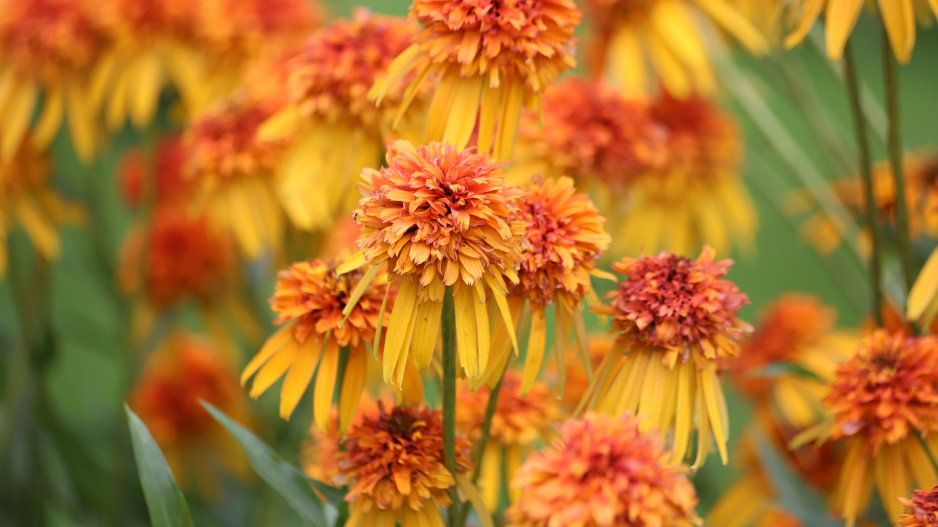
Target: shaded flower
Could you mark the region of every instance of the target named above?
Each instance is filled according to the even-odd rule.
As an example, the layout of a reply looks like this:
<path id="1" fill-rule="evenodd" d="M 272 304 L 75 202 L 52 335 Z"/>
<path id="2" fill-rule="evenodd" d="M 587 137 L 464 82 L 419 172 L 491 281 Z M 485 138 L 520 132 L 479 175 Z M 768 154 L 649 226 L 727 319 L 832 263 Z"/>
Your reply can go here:
<path id="1" fill-rule="evenodd" d="M 687 97 L 696 92 L 709 94 L 715 91 L 716 85 L 712 56 L 716 53 L 709 34 L 715 30 L 725 31 L 754 53 L 761 54 L 768 52 L 767 40 L 742 13 L 736 3 L 720 0 L 584 0 L 584 8 L 594 22 L 596 36 L 590 48 L 591 62 L 596 76 L 603 76 L 627 95 L 634 96 L 649 92 L 663 86 L 677 97 Z"/>
<path id="2" fill-rule="evenodd" d="M 330 225 L 337 214 L 346 213 L 353 205 L 354 175 L 379 162 L 385 144 L 398 137 L 421 142 L 425 102 L 432 85 L 405 93 L 404 85 L 391 87 L 384 105 L 379 109 L 365 96 L 374 81 L 409 44 L 417 29 L 405 19 L 376 15 L 362 9 L 354 11 L 352 20 L 340 20 L 313 34 L 287 61 L 288 75 L 286 85 L 289 99 L 285 107 L 265 123 L 259 133 L 263 140 L 275 140 L 288 135 L 296 136 L 280 168 L 281 178 L 279 190 L 292 221 L 302 229 L 322 229 Z M 399 107 L 402 127 L 398 134 L 390 131 Z M 412 107 L 403 114 L 405 100 Z"/>
<path id="3" fill-rule="evenodd" d="M 524 0 L 413 0 L 410 14 L 423 26 L 412 43 L 388 68 L 387 76 L 376 82 L 369 95 L 380 105 L 390 91 L 410 72 L 417 71 L 410 90 L 417 89 L 429 74 L 434 73 L 440 76 L 440 85 L 430 106 L 426 134 L 428 140 L 452 143 L 459 148 L 466 147 L 478 122 L 478 150 L 483 153 L 491 152 L 496 159 L 510 158 L 522 105 L 538 106 L 537 101 L 546 88 L 563 70 L 574 67 L 574 30 L 582 15 L 572 0 L 543 0 L 536 2 Z"/>
<path id="4" fill-rule="evenodd" d="M 642 527 L 661 526 L 688 527 L 702 524 L 694 510 L 697 500 L 694 488 L 687 477 L 687 466 L 669 463 L 658 436 L 639 432 L 639 419 L 629 415 L 615 418 L 589 412 L 583 419 L 565 421 L 561 431 L 562 438 L 542 454 L 533 455 L 523 464 L 513 485 L 521 490 L 521 497 L 507 511 L 508 525 L 514 527 L 546 527 L 558 525 L 576 525 L 586 527 L 607 527 L 622 525 Z"/>
<path id="5" fill-rule="evenodd" d="M 176 135 L 168 135 L 160 138 L 156 145 L 153 160 L 145 159 L 145 154 L 139 147 L 128 151 L 120 161 L 118 170 L 121 186 L 120 190 L 125 203 L 135 208 L 141 205 L 145 191 L 154 193 L 147 199 L 152 199 L 155 205 L 165 205 L 180 204 L 190 199 L 194 193 L 193 181 L 185 177 L 184 169 L 187 153 L 180 137 Z M 150 170 L 153 174 L 154 189 L 145 189 L 144 184 L 151 177 Z"/>
<path id="6" fill-rule="evenodd" d="M 938 485 L 934 485 L 930 490 L 914 490 L 910 499 L 900 498 L 903 508 L 903 512 L 897 523 L 897 527 L 933 527 L 938 526 Z"/>
<path id="7" fill-rule="evenodd" d="M 443 455 L 444 443 L 441 413 L 421 407 L 394 407 L 389 410 L 379 403 L 379 416 L 365 416 L 360 424 L 353 427 L 342 441 L 343 451 L 338 454 L 337 463 L 341 476 L 348 482 L 350 489 L 345 498 L 349 505 L 349 518 L 344 526 L 355 527 L 365 525 L 377 527 L 393 527 L 398 524 L 442 527 L 443 523 L 439 508 L 448 506 L 451 502 L 449 491 L 458 483 L 444 465 Z M 457 474 L 465 474 L 471 467 L 469 441 L 463 437 L 456 437 L 456 451 Z"/>
<path id="8" fill-rule="evenodd" d="M 723 279 L 732 264 L 730 260 L 713 262 L 714 251 L 706 246 L 697 260 L 666 253 L 636 260 L 628 257 L 612 265 L 614 271 L 627 277 L 606 298 L 611 300 L 610 305 L 593 307 L 594 312 L 612 317 L 612 332 L 617 335 L 617 346 L 601 365 L 595 393 L 600 411 L 616 415 L 627 412 L 640 416 L 642 430 L 656 429 L 667 435 L 673 425 L 673 459 L 679 463 L 687 454 L 695 423 L 698 430 L 697 456 L 694 467 L 700 467 L 709 452 L 711 432 L 723 462 L 727 463 L 728 422 L 726 404 L 717 374 L 724 361 L 740 354 L 737 341 L 752 328 L 737 318 L 738 311 L 749 299 L 730 281 Z"/>
<path id="9" fill-rule="evenodd" d="M 478 379 L 489 363 L 490 339 L 487 293 L 491 295 L 514 342 L 513 324 L 505 298 L 509 283 L 518 284 L 517 271 L 526 228 L 520 216 L 522 190 L 504 185 L 500 164 L 470 150 L 462 151 L 452 145 L 437 143 L 416 147 L 402 140 L 388 145 L 387 168 L 363 171 L 362 198 L 354 215 L 362 231 L 359 241 L 360 252 L 342 267 L 347 269 L 369 265 L 367 276 L 373 276 L 379 266 L 387 263 L 389 271 L 399 286 L 397 301 L 391 313 L 384 359 L 384 377 L 387 382 L 400 386 L 410 354 L 420 371 L 429 367 L 437 341 L 445 294 L 451 294 L 454 304 L 459 362 L 471 380 Z"/>

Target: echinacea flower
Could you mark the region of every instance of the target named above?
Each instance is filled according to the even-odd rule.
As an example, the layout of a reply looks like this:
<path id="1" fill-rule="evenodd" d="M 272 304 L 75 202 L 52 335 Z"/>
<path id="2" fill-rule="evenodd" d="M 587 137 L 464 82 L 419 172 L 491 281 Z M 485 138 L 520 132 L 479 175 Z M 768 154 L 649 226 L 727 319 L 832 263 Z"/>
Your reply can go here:
<path id="1" fill-rule="evenodd" d="M 602 192 L 611 194 L 610 200 L 622 200 L 627 187 L 638 175 L 655 168 L 660 168 L 667 158 L 665 147 L 667 135 L 662 127 L 651 118 L 648 102 L 642 99 L 626 99 L 606 84 L 571 78 L 552 85 L 545 92 L 541 109 L 523 112 L 519 129 L 518 142 L 512 164 L 506 171 L 506 178 L 513 182 L 524 182 L 537 173 L 550 177 L 571 176 L 582 190 L 600 187 Z"/>
<path id="2" fill-rule="evenodd" d="M 201 400 L 209 403 L 237 421 L 244 423 L 249 421 L 247 403 L 240 391 L 234 369 L 210 343 L 197 336 L 183 333 L 175 333 L 166 339 L 151 357 L 129 398 L 130 406 L 147 426 L 163 453 L 178 482 L 183 486 L 193 479 L 206 495 L 216 494 L 222 489 L 216 466 L 222 466 L 238 477 L 245 478 L 250 472 L 243 450 L 231 435 L 201 405 Z"/>
<path id="3" fill-rule="evenodd" d="M 459 148 L 465 148 L 478 124 L 478 150 L 500 160 L 510 158 L 522 107 L 526 105 L 534 107 L 546 88 L 563 70 L 575 67 L 574 50 L 574 29 L 583 16 L 572 0 L 413 0 L 411 14 L 422 26 L 412 45 L 402 52 L 388 68 L 387 75 L 375 84 L 369 95 L 380 105 L 391 90 L 410 72 L 417 71 L 409 90 L 416 90 L 430 73 L 440 76 L 440 84 L 430 105 L 426 133 L 428 140 L 452 143 Z"/>
<path id="4" fill-rule="evenodd" d="M 184 145 L 186 149 L 185 175 L 197 185 L 196 206 L 205 208 L 215 224 L 225 231 L 231 232 L 241 252 L 249 259 L 257 258 L 262 252 L 278 250 L 283 239 L 284 225 L 284 206 L 279 199 L 275 186 L 276 166 L 283 157 L 285 145 L 282 141 L 274 142 L 259 141 L 256 135 L 258 128 L 276 109 L 270 102 L 258 100 L 245 94 L 238 94 L 219 102 L 196 117 L 189 126 L 184 136 Z"/>
<path id="5" fill-rule="evenodd" d="M 791 445 L 795 447 L 815 439 L 820 443 L 832 441 L 845 443 L 847 451 L 834 497 L 834 506 L 849 527 L 855 525 L 856 519 L 870 504 L 869 498 L 875 485 L 881 502 L 892 522 L 897 522 L 903 508 L 897 498 L 907 497 L 914 484 L 921 488 L 933 485 L 938 477 L 934 462 L 938 454 L 938 336 L 913 337 L 878 329 L 865 340 L 857 354 L 839 367 L 824 401 L 831 415 L 796 438 Z"/>
<path id="6" fill-rule="evenodd" d="M 626 258 L 611 265 L 614 271 L 627 277 L 606 298 L 612 300 L 609 306 L 595 306 L 592 311 L 612 318 L 612 333 L 617 336 L 617 346 L 604 362 L 594 392 L 587 395 L 597 399 L 599 411 L 615 415 L 629 412 L 640 416 L 642 430 L 656 429 L 667 435 L 673 426 L 673 460 L 678 463 L 685 458 L 695 425 L 698 431 L 697 455 L 694 467 L 699 467 L 708 455 L 711 432 L 723 463 L 727 463 L 728 418 L 726 405 L 718 374 L 723 362 L 740 354 L 738 340 L 752 328 L 737 318 L 738 311 L 749 299 L 730 281 L 723 279 L 732 264 L 730 260 L 714 261 L 714 250 L 705 246 L 697 260 L 667 253 L 639 259 Z"/>
<path id="7" fill-rule="evenodd" d="M 506 299 L 509 283 L 518 284 L 517 269 L 525 239 L 525 224 L 521 217 L 521 189 L 504 185 L 500 164 L 482 154 L 439 143 L 416 147 L 403 140 L 388 145 L 387 167 L 379 170 L 367 169 L 363 172 L 362 197 L 354 216 L 362 231 L 359 241 L 360 252 L 342 267 L 347 270 L 368 265 L 369 278 L 385 263 L 398 287 L 398 293 L 388 327 L 383 367 L 385 381 L 400 386 L 410 357 L 421 371 L 429 368 L 438 339 L 445 295 L 453 295 L 458 359 L 470 380 L 478 379 L 488 364 L 490 348 L 488 299 L 494 300 L 514 345 L 513 322 Z"/>
<path id="8" fill-rule="evenodd" d="M 565 421 L 561 429 L 562 438 L 556 441 L 551 449 L 532 456 L 522 465 L 513 485 L 521 490 L 521 496 L 506 512 L 509 527 L 550 527 L 564 525 L 587 527 L 635 526 L 640 527 L 664 526 L 677 527 L 698 526 L 702 524 L 694 509 L 697 503 L 695 490 L 687 476 L 688 471 L 685 465 L 670 463 L 659 438 L 654 434 L 647 434 L 639 431 L 639 419 L 627 414 L 616 418 L 589 412 L 584 418 Z"/>
<path id="9" fill-rule="evenodd" d="M 586 0 L 583 5 L 596 26 L 596 36 L 590 48 L 591 62 L 597 76 L 603 76 L 629 97 L 651 92 L 661 86 L 678 97 L 686 97 L 695 93 L 712 94 L 717 83 L 712 56 L 715 52 L 709 33 L 716 29 L 727 32 L 755 54 L 765 54 L 768 50 L 767 41 L 731 1 L 725 0 Z"/>
<path id="10" fill-rule="evenodd" d="M 343 487 L 346 483 L 340 473 L 337 462 L 337 456 L 340 450 L 340 442 L 342 438 L 352 427 L 361 425 L 365 419 L 373 420 L 379 418 L 379 402 L 387 407 L 393 405 L 393 399 L 388 396 L 375 400 L 366 391 L 359 401 L 358 406 L 350 423 L 345 426 L 343 431 L 339 431 L 338 413 L 335 408 L 330 409 L 327 426 L 322 430 L 317 423 L 312 422 L 308 430 L 310 438 L 301 444 L 299 459 L 303 470 L 308 476 L 316 480 Z M 403 405 L 419 405 L 421 400 L 400 402 Z"/>
<path id="11" fill-rule="evenodd" d="M 667 159 L 661 168 L 649 170 L 631 185 L 626 207 L 620 213 L 623 226 L 617 239 L 629 254 L 666 250 L 679 254 L 692 254 L 705 243 L 721 252 L 727 252 L 731 245 L 747 248 L 751 245 L 757 222 L 755 208 L 740 178 L 741 147 L 738 127 L 731 117 L 718 109 L 714 103 L 699 97 L 679 99 L 664 92 L 650 105 L 652 119 L 662 126 L 666 134 Z M 617 224 L 616 210 L 611 210 L 609 220 Z"/>
<path id="12" fill-rule="evenodd" d="M 927 490 L 922 489 L 914 491 L 910 499 L 900 498 L 903 508 L 903 512 L 897 523 L 897 527 L 934 527 L 938 526 L 938 484 Z"/>
<path id="13" fill-rule="evenodd" d="M 823 11 L 826 37 L 826 46 L 828 58 L 832 61 L 840 61 L 848 39 L 865 4 L 872 8 L 874 2 L 857 2 L 849 0 L 793 0 L 788 6 L 788 17 L 797 21 L 794 30 L 784 39 L 785 48 L 791 48 L 803 41 Z M 896 58 L 903 63 L 908 62 L 915 46 L 916 32 L 915 26 L 917 18 L 923 22 L 930 22 L 938 13 L 938 4 L 932 0 L 876 0 L 875 5 L 875 12 L 879 14 Z"/>
<path id="14" fill-rule="evenodd" d="M 517 318 L 526 300 L 530 307 L 532 320 L 526 355 L 521 393 L 526 394 L 533 384 L 541 368 L 547 341 L 547 308 L 554 306 L 555 347 L 561 375 L 565 370 L 564 358 L 570 334 L 574 333 L 576 344 L 585 358 L 589 354 L 582 311 L 583 300 L 587 295 L 595 296 L 590 281 L 591 275 L 608 276 L 595 269 L 595 263 L 612 240 L 602 227 L 605 221 L 587 195 L 577 193 L 571 178 L 563 177 L 558 179 L 533 178 L 520 202 L 521 212 L 520 219 L 525 222 L 527 243 L 522 250 L 517 285 L 509 288 L 508 305 L 513 318 Z M 494 342 L 488 367 L 480 380 L 494 386 L 504 369 L 510 354 L 512 340 L 503 338 Z M 563 391 L 563 376 L 560 377 L 560 391 Z M 590 364 L 584 363 L 583 368 L 590 368 Z"/>
<path id="15" fill-rule="evenodd" d="M 481 459 L 480 472 L 480 490 L 487 507 L 491 510 L 497 510 L 502 489 L 513 480 L 521 463 L 554 433 L 553 427 L 560 417 L 560 409 L 556 400 L 544 383 L 534 383 L 525 394 L 522 390 L 522 376 L 514 370 L 506 370 L 503 378 L 489 432 L 489 440 Z M 462 384 L 457 396 L 457 408 L 456 415 L 457 429 L 464 431 L 470 438 L 476 438 L 480 434 L 491 393 L 485 386 L 472 392 L 467 384 Z M 519 489 L 510 489 L 511 502 L 517 501 Z"/>
<path id="16" fill-rule="evenodd" d="M 362 169 L 379 164 L 384 145 L 399 137 L 417 142 L 422 142 L 426 99 L 430 92 L 430 85 L 406 92 L 404 83 L 391 87 L 384 105 L 379 109 L 366 96 L 369 88 L 400 52 L 408 46 L 417 29 L 411 22 L 399 18 L 375 15 L 364 9 L 354 11 L 352 20 L 339 20 L 310 36 L 302 47 L 287 60 L 287 105 L 262 126 L 259 136 L 264 140 L 277 140 L 288 134 L 296 136 L 279 169 L 281 179 L 279 191 L 293 223 L 303 229 L 324 229 L 338 216 L 354 206 L 354 178 Z M 392 121 L 406 102 L 411 107 L 402 116 L 403 125 L 399 134 L 392 132 Z"/>
<path id="17" fill-rule="evenodd" d="M 397 525 L 443 527 L 440 507 L 446 507 L 451 503 L 450 492 L 471 468 L 469 440 L 461 436 L 457 437 L 455 446 L 457 474 L 451 474 L 445 465 L 443 455 L 444 446 L 442 413 L 421 407 L 398 406 L 388 409 L 379 403 L 379 416 L 366 416 L 342 438 L 343 450 L 337 454 L 338 471 L 351 487 L 345 498 L 349 505 L 349 517 L 344 527 L 393 527 Z"/>
<path id="18" fill-rule="evenodd" d="M 108 40 L 89 3 L 83 0 L 3 0 L 0 4 L 0 76 L 4 80 L 0 94 L 0 159 L 9 163 L 17 153 L 24 137 L 29 135 L 33 148 L 43 152 L 57 134 L 63 122 L 67 121 L 72 143 L 82 161 L 89 161 L 95 150 L 95 109 L 87 89 L 90 72 Z M 30 124 L 35 112 L 40 116 L 31 130 Z"/>

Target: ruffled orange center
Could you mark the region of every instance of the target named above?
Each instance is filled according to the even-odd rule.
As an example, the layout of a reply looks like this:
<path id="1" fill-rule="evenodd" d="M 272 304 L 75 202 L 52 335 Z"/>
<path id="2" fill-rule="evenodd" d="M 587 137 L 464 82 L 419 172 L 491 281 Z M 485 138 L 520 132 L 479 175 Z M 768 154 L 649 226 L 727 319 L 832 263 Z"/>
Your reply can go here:
<path id="1" fill-rule="evenodd" d="M 906 499 L 900 498 L 904 508 L 903 513 L 898 523 L 898 527 L 938 527 L 938 486 L 934 486 L 929 490 L 915 490 L 910 499 Z"/>

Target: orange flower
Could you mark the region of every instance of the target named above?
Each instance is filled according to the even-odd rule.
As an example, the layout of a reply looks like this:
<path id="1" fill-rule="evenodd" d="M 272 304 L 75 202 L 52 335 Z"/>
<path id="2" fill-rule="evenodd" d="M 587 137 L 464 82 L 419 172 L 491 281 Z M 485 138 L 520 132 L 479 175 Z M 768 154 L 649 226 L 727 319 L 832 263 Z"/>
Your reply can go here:
<path id="1" fill-rule="evenodd" d="M 205 19 L 213 21 L 204 28 L 212 45 L 218 48 L 215 53 L 222 56 L 222 60 L 237 71 L 243 68 L 243 63 L 259 58 L 272 57 L 297 44 L 321 24 L 325 16 L 325 7 L 317 1 L 303 0 L 200 0 Z"/>
<path id="2" fill-rule="evenodd" d="M 193 474 L 205 494 L 218 493 L 221 484 L 213 465 L 222 465 L 243 479 L 250 473 L 242 449 L 231 436 L 199 403 L 203 400 L 215 406 L 234 419 L 243 423 L 247 420 L 247 405 L 240 393 L 234 372 L 213 347 L 194 335 L 178 333 L 168 338 L 152 357 L 130 396 L 130 405 L 147 426 L 163 452 L 177 480 L 184 486 Z"/>
<path id="3" fill-rule="evenodd" d="M 587 195 L 577 193 L 570 178 L 563 177 L 558 179 L 533 179 L 521 201 L 521 218 L 526 224 L 526 245 L 523 249 L 518 274 L 520 281 L 510 292 L 508 303 L 509 310 L 515 320 L 519 319 L 525 299 L 531 308 L 532 320 L 525 362 L 522 394 L 526 394 L 539 373 L 545 350 L 547 329 L 546 312 L 548 307 L 555 305 L 555 347 L 559 364 L 558 373 L 565 373 L 564 356 L 567 348 L 566 343 L 572 331 L 576 336 L 576 343 L 585 357 L 588 352 L 582 308 L 583 298 L 594 294 L 590 281 L 591 275 L 597 274 L 595 262 L 609 245 L 611 239 L 602 226 L 605 221 Z M 496 338 L 488 368 L 480 380 L 494 386 L 504 369 L 510 355 L 511 339 Z M 564 377 L 560 376 L 560 389 L 562 393 Z"/>
<path id="4" fill-rule="evenodd" d="M 728 420 L 725 400 L 717 375 L 722 362 L 739 354 L 737 341 L 752 328 L 737 318 L 738 311 L 749 300 L 732 282 L 723 279 L 732 264 L 730 260 L 713 262 L 714 251 L 706 246 L 697 261 L 664 252 L 656 257 L 626 258 L 612 265 L 613 271 L 628 277 L 619 283 L 618 289 L 608 294 L 610 305 L 593 307 L 595 313 L 612 316 L 612 332 L 617 335 L 617 346 L 604 362 L 596 390 L 600 410 L 609 414 L 635 413 L 642 418 L 642 430 L 657 429 L 666 435 L 673 425 L 673 459 L 678 462 L 686 456 L 696 416 L 698 431 L 697 458 L 693 467 L 699 467 L 708 455 L 711 429 L 723 463 L 727 463 Z"/>
<path id="5" fill-rule="evenodd" d="M 379 402 L 379 416 L 373 417 L 365 416 L 360 424 L 352 428 L 342 441 L 344 451 L 338 454 L 337 464 L 340 472 L 351 487 L 346 497 L 350 512 L 346 527 L 366 525 L 378 527 L 393 527 L 397 524 L 443 527 L 439 507 L 446 507 L 451 503 L 449 491 L 457 482 L 444 465 L 443 456 L 443 430 L 441 413 L 421 407 L 395 407 L 388 410 Z M 457 436 L 456 445 L 457 472 L 462 475 L 471 469 L 469 440 Z"/>
<path id="6" fill-rule="evenodd" d="M 563 525 L 575 525 L 585 527 L 606 527 L 615 525 L 688 527 L 702 524 L 694 511 L 697 501 L 694 488 L 688 479 L 686 466 L 668 463 L 668 454 L 664 452 L 657 436 L 640 433 L 638 419 L 629 415 L 616 418 L 590 413 L 582 419 L 566 421 L 561 430 L 562 439 L 557 441 L 552 449 L 530 457 L 520 470 L 513 485 L 521 490 L 521 498 L 507 510 L 508 525 L 512 527 L 545 527 Z"/>
<path id="7" fill-rule="evenodd" d="M 510 157 L 523 103 L 533 106 L 550 83 L 565 69 L 575 67 L 573 32 L 582 15 L 572 0 L 544 0 L 537 2 L 522 0 L 414 0 L 410 13 L 422 26 L 413 43 L 389 66 L 387 77 L 377 81 L 368 96 L 380 105 L 386 96 L 409 72 L 416 70 L 417 74 L 409 89 L 416 89 L 431 72 L 440 75 L 441 82 L 430 107 L 426 133 L 429 140 L 449 142 L 462 149 L 467 145 L 478 120 L 478 145 L 480 153 L 492 152 L 496 160 Z"/>
<path id="8" fill-rule="evenodd" d="M 194 191 L 192 181 L 186 178 L 183 170 L 187 154 L 180 138 L 176 135 L 169 135 L 160 138 L 156 146 L 153 167 L 148 166 L 150 160 L 145 160 L 143 153 L 139 148 L 132 149 L 120 160 L 119 171 L 121 182 L 121 192 L 126 203 L 134 208 L 139 206 L 144 193 L 143 184 L 149 178 L 148 171 L 152 169 L 155 179 L 152 199 L 156 205 L 165 205 L 180 204 L 192 196 Z"/>
<path id="9" fill-rule="evenodd" d="M 344 432 L 339 432 L 338 413 L 334 408 L 330 410 L 327 427 L 322 431 L 314 421 L 309 428 L 310 439 L 301 444 L 300 457 L 301 467 L 310 478 L 343 487 L 346 483 L 340 473 L 337 462 L 339 450 L 339 443 L 345 433 L 352 427 L 360 426 L 365 419 L 379 419 L 379 402 L 371 397 L 366 392 L 362 397 L 352 420 L 346 427 Z M 381 404 L 392 405 L 392 398 L 380 398 Z"/>
<path id="10" fill-rule="evenodd" d="M 933 527 L 938 526 L 938 485 L 934 485 L 930 490 L 915 490 L 910 499 L 900 498 L 903 508 L 902 515 L 897 523 L 897 527 Z"/>
<path id="11" fill-rule="evenodd" d="M 385 381 L 401 386 L 410 351 L 419 370 L 429 368 L 439 332 L 444 296 L 450 286 L 455 307 L 458 358 L 470 379 L 478 379 L 488 365 L 490 338 L 486 291 L 491 294 L 514 343 L 513 325 L 505 299 L 508 283 L 519 283 L 516 272 L 524 237 L 524 224 L 520 217 L 520 189 L 504 186 L 500 165 L 484 155 L 438 143 L 416 147 L 402 140 L 388 146 L 387 168 L 363 171 L 362 199 L 355 215 L 362 232 L 358 243 L 361 252 L 342 267 L 348 269 L 370 265 L 368 276 L 373 276 L 384 262 L 400 283 L 397 301 L 391 314 L 384 358 Z"/>

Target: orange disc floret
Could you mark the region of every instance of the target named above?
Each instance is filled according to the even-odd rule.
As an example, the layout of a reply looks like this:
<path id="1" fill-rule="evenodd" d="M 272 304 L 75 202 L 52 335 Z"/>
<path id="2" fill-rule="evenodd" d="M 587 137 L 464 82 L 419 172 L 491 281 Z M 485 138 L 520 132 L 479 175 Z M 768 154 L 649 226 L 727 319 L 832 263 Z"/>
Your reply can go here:
<path id="1" fill-rule="evenodd" d="M 830 388 L 831 392 L 825 399 L 825 404 L 834 412 L 836 421 L 830 436 L 835 439 L 859 435 L 866 438 L 874 456 L 883 445 L 898 443 L 914 432 L 928 434 L 938 431 L 938 336 L 910 337 L 902 333 L 892 333 L 880 330 L 873 333 L 864 343 L 859 353 L 839 367 Z"/>
<path id="2" fill-rule="evenodd" d="M 199 2 L 180 2 L 176 0 L 107 0 L 100 5 L 101 18 L 115 34 L 130 41 L 139 41 L 171 35 L 188 40 L 202 40 L 205 36 L 205 29 L 208 25 L 204 19 Z"/>
<path id="3" fill-rule="evenodd" d="M 639 432 L 638 418 L 628 415 L 616 418 L 590 413 L 583 418 L 566 421 L 561 430 L 562 439 L 558 440 L 551 449 L 531 457 L 523 464 L 513 484 L 521 490 L 521 498 L 507 510 L 508 525 L 515 527 L 546 527 L 558 525 L 577 525 L 585 527 L 606 527 L 616 525 L 643 527 L 661 526 L 688 527 L 702 524 L 694 510 L 697 500 L 694 488 L 688 479 L 686 465 L 670 464 L 659 438 Z"/>
<path id="4" fill-rule="evenodd" d="M 187 153 L 180 138 L 174 134 L 160 139 L 156 148 L 155 165 L 152 169 L 155 178 L 155 191 L 154 202 L 159 205 L 180 204 L 192 195 L 194 188 L 193 182 L 184 176 L 184 169 Z M 126 203 L 133 207 L 140 206 L 143 182 L 149 177 L 148 171 L 152 168 L 148 167 L 141 149 L 134 149 L 127 153 L 120 162 L 121 192 Z"/>
<path id="5" fill-rule="evenodd" d="M 903 513 L 896 527 L 938 527 L 938 484 L 929 490 L 915 490 L 910 499 L 900 498 L 903 508 Z"/>
<path id="6" fill-rule="evenodd" d="M 451 502 L 449 491 L 457 483 L 445 465 L 443 455 L 444 446 L 442 416 L 440 412 L 421 407 L 394 407 L 389 410 L 379 403 L 379 416 L 366 416 L 341 440 L 344 450 L 338 454 L 337 462 L 340 473 L 351 486 L 345 499 L 349 503 L 350 515 L 345 527 L 357 527 L 368 519 L 368 525 L 393 526 L 396 522 L 402 525 L 442 525 L 439 507 L 447 507 Z M 468 440 L 459 436 L 455 446 L 457 473 L 463 474 L 471 470 L 471 447 Z"/>

